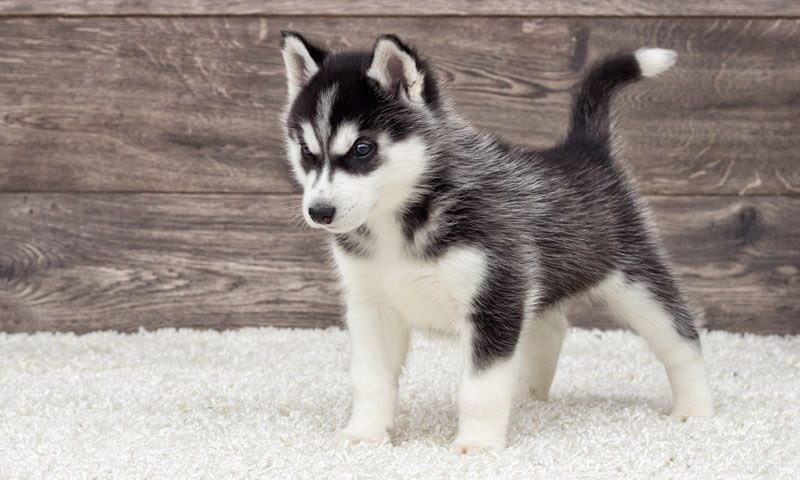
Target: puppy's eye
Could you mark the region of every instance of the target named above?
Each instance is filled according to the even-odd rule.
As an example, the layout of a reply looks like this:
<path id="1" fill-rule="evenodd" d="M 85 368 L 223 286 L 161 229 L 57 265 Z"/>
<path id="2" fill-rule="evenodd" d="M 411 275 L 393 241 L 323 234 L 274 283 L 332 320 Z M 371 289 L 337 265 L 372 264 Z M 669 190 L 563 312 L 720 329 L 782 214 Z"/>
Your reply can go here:
<path id="1" fill-rule="evenodd" d="M 313 158 L 313 155 L 309 148 L 306 144 L 301 144 L 301 151 L 304 158 L 308 159 Z"/>
<path id="2" fill-rule="evenodd" d="M 373 145 L 369 143 L 365 142 L 359 142 L 354 145 L 353 149 L 354 155 L 358 157 L 362 157 L 367 155 L 371 153 L 373 149 Z"/>

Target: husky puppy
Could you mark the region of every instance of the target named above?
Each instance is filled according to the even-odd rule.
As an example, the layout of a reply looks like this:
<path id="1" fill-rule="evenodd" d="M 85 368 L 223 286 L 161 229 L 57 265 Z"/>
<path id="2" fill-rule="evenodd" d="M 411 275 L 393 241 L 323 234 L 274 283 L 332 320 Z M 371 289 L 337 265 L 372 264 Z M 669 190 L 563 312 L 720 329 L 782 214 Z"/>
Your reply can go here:
<path id="1" fill-rule="evenodd" d="M 552 148 L 540 150 L 510 144 L 468 125 L 452 108 L 434 69 L 417 51 L 394 35 L 380 36 L 371 52 L 332 52 L 310 42 L 295 32 L 283 32 L 282 49 L 288 83 L 288 106 L 283 118 L 290 166 L 303 189 L 302 213 L 309 226 L 329 232 L 346 304 L 346 321 L 352 340 L 353 410 L 342 436 L 349 441 L 386 441 L 393 429 L 399 377 L 406 355 L 411 327 L 457 334 L 463 349 L 463 372 L 458 396 L 459 410 L 458 434 L 451 447 L 461 453 L 504 448 L 515 389 L 519 388 L 544 401 L 548 395 L 567 325 L 562 309 L 566 301 L 587 294 L 603 298 L 619 320 L 640 334 L 666 368 L 673 395 L 674 418 L 712 414 L 713 407 L 697 330 L 698 324 L 676 279 L 634 185 L 614 157 L 609 114 L 613 95 L 625 84 L 662 73 L 675 63 L 674 51 L 648 47 L 608 58 L 591 69 L 577 93 L 566 138 Z"/>

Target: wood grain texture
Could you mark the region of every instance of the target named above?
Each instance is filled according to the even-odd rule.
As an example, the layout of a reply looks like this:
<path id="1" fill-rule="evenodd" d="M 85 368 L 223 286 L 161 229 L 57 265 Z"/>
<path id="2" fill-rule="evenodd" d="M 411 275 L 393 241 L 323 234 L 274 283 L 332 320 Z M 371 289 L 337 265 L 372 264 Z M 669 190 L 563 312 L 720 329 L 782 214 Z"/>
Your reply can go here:
<path id="1" fill-rule="evenodd" d="M 325 257 L 325 248 L 319 238 L 290 225 L 289 205 L 292 199 L 284 196 L 213 195 L 209 196 L 121 194 L 115 195 L 42 195 L 0 194 L 0 226 L 3 248 L 0 259 L 0 330 L 52 330 L 85 331 L 99 329 L 135 330 L 139 327 L 174 326 L 220 328 L 262 324 L 313 326 L 327 325 L 335 322 L 335 294 Z"/>
<path id="2" fill-rule="evenodd" d="M 340 308 L 323 237 L 291 223 L 298 199 L 283 195 L 47 194 L 1 194 L 0 203 L 0 331 L 54 330 L 84 332 L 97 329 L 134 330 L 138 328 L 177 327 L 227 328 L 247 325 L 322 326 L 339 324 Z M 709 328 L 787 334 L 800 334 L 800 197 L 650 197 L 651 203 L 669 249 L 693 299 L 706 309 Z M 605 326 L 609 320 L 595 309 L 582 308 L 572 316 L 581 326 Z"/>
<path id="3" fill-rule="evenodd" d="M 402 2 L 391 0 L 339 0 L 335 1 L 317 0 L 185 0 L 180 2 L 161 0 L 0 0 L 0 14 L 49 15 L 134 15 L 138 14 L 159 15 L 351 15 L 411 15 L 554 16 L 747 16 L 751 17 L 800 15 L 800 5 L 794 0 L 762 0 L 758 1 L 734 0 L 663 1 L 655 0 L 616 0 L 599 2 L 587 0 L 539 0 L 535 1 L 519 0 L 409 0 Z"/>
<path id="4" fill-rule="evenodd" d="M 285 193 L 294 189 L 284 164 L 278 115 L 285 101 L 284 72 L 277 47 L 280 28 L 295 28 L 334 47 L 369 47 L 378 34 L 393 30 L 432 56 L 451 88 L 459 109 L 476 125 L 499 133 L 514 141 L 543 146 L 551 144 L 565 131 L 570 92 L 591 61 L 608 52 L 648 45 L 677 49 L 680 63 L 662 78 L 627 88 L 618 103 L 622 156 L 631 164 L 644 192 L 651 194 L 800 194 L 800 20 L 557 18 L 313 18 L 309 17 L 155 18 L 0 18 L 0 191 L 236 192 Z M 167 2 L 2 2 L 4 12 L 36 4 L 88 8 L 161 5 Z M 212 3 L 246 9 L 263 2 Z M 688 5 L 692 2 L 644 2 L 640 5 Z M 191 7 L 196 13 L 213 2 L 196 2 Z M 735 5 L 730 2 L 698 2 L 702 5 Z M 769 11 L 769 4 L 758 3 L 758 11 Z M 786 3 L 785 14 L 799 3 Z"/>

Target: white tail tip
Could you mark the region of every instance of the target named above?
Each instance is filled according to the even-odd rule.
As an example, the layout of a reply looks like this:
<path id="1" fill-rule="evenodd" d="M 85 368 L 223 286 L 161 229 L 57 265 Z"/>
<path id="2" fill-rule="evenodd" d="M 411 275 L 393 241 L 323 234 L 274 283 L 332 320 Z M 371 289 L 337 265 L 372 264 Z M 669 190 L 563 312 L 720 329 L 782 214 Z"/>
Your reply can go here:
<path id="1" fill-rule="evenodd" d="M 642 48 L 637 50 L 634 54 L 641 71 L 643 77 L 653 77 L 658 75 L 665 71 L 674 65 L 676 61 L 677 55 L 676 51 L 660 48 Z"/>

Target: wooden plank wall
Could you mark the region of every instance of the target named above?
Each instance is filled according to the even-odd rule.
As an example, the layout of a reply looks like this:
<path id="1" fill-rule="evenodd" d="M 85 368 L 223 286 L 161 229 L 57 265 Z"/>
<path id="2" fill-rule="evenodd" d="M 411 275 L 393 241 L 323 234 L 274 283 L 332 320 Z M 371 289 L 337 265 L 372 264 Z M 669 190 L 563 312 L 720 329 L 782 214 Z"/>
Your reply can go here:
<path id="1" fill-rule="evenodd" d="M 632 2 L 411 0 L 404 2 L 310 1 L 0 0 L 0 331 L 48 330 L 85 332 L 97 329 L 131 330 L 169 326 L 216 328 L 259 325 L 320 326 L 338 324 L 341 312 L 323 238 L 296 223 L 298 196 L 284 163 L 278 115 L 284 103 L 284 73 L 278 49 L 280 29 L 297 29 L 333 48 L 369 47 L 380 33 L 395 32 L 415 44 L 438 65 L 460 109 L 471 121 L 517 142 L 548 146 L 565 131 L 570 94 L 591 61 L 607 53 L 650 44 L 678 50 L 679 65 L 661 78 L 627 88 L 617 103 L 618 128 L 624 141 L 622 154 L 651 204 L 668 247 L 694 301 L 705 308 L 709 328 L 781 334 L 800 333 L 800 2 L 790 0 L 667 2 L 637 0 Z M 601 311 L 583 307 L 572 312 L 576 325 L 606 327 L 612 323 Z"/>

